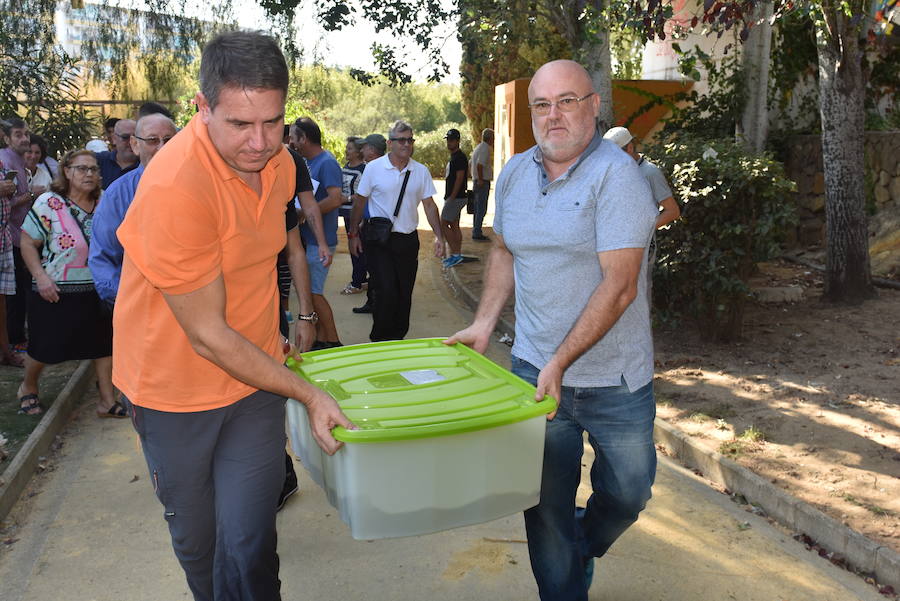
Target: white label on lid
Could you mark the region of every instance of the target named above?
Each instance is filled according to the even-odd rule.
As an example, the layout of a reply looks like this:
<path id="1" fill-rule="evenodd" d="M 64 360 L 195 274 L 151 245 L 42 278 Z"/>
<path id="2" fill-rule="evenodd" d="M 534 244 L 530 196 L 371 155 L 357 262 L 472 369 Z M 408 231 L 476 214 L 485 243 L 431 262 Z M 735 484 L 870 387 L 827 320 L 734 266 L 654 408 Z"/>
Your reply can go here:
<path id="1" fill-rule="evenodd" d="M 400 372 L 400 374 L 412 384 L 417 385 L 426 384 L 446 380 L 446 377 L 443 376 L 434 369 L 425 369 L 423 370 L 417 370 Z"/>

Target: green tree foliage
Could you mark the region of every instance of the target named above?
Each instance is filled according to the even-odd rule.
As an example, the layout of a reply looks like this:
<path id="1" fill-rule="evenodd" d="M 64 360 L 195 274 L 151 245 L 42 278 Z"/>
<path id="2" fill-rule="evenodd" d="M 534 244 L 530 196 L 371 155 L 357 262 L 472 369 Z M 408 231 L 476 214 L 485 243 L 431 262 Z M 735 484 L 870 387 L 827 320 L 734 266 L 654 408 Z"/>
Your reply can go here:
<path id="1" fill-rule="evenodd" d="M 97 122 L 76 102 L 81 99 L 79 88 L 80 79 L 76 59 L 46 40 L 54 40 L 53 3 L 47 0 L 21 0 L 14 2 L 0 1 L 0 14 L 16 15 L 17 18 L 4 19 L 0 32 L 0 118 L 17 115 L 28 122 L 32 130 L 43 135 L 47 139 L 51 154 L 57 154 L 82 144 Z"/>
<path id="2" fill-rule="evenodd" d="M 447 130 L 451 128 L 459 129 L 461 133 L 461 149 L 469 158 L 474 147 L 473 140 L 464 126 L 460 123 L 442 123 L 436 130 L 415 135 L 416 140 L 413 158 L 428 167 L 433 177 L 438 178 L 444 178 L 446 174 L 446 166 L 449 160 L 450 154 L 447 148 L 445 136 Z"/>
<path id="3" fill-rule="evenodd" d="M 460 5 L 460 36 L 463 52 L 460 68 L 462 87 L 463 108 L 469 119 L 470 133 L 476 139 L 480 139 L 480 132 L 487 127 L 493 127 L 495 90 L 497 85 L 519 78 L 530 77 L 539 66 L 549 60 L 573 57 L 570 46 L 560 33 L 544 18 L 536 18 L 512 8 L 499 15 L 496 0 L 464 0 Z M 541 36 L 535 36 L 534 31 L 542 31 Z"/>
<path id="4" fill-rule="evenodd" d="M 317 65 L 301 67 L 293 70 L 286 109 L 286 121 L 290 123 L 305 115 L 314 119 L 323 131 L 323 145 L 341 161 L 347 136 L 364 137 L 372 133 L 379 133 L 386 137 L 391 126 L 398 118 L 408 122 L 414 129 L 416 139 L 415 158 L 427 166 L 435 176 L 443 176 L 447 153 L 443 136 L 450 127 L 466 132 L 458 85 L 413 83 L 397 86 L 384 79 L 374 79 L 367 85 L 360 82 L 347 70 L 330 69 Z"/>
<path id="5" fill-rule="evenodd" d="M 641 71 L 641 54 L 644 42 L 655 37 L 665 38 L 662 25 L 671 11 L 667 3 L 653 1 L 644 6 L 639 2 L 624 0 L 588 3 L 578 0 L 553 1 L 549 0 L 461 0 L 459 7 L 459 36 L 463 49 L 461 69 L 463 104 L 470 121 L 473 135 L 478 136 L 483 128 L 493 125 L 494 93 L 497 85 L 519 78 L 530 77 L 539 66 L 548 61 L 561 58 L 579 60 L 594 72 L 591 48 L 608 38 L 614 62 L 614 71 L 604 75 L 624 79 L 639 78 Z M 612 107 L 609 102 L 602 107 Z"/>
<path id="6" fill-rule="evenodd" d="M 741 337 L 744 305 L 749 298 L 747 282 L 757 263 L 780 255 L 779 244 L 786 229 L 795 219 L 793 205 L 783 201 L 795 188 L 795 184 L 785 177 L 782 165 L 767 154 L 752 154 L 732 139 L 710 141 L 682 135 L 678 140 L 648 148 L 647 152 L 664 172 L 672 185 L 674 197 L 682 203 L 682 220 L 657 234 L 657 260 L 654 273 L 654 307 L 669 317 L 686 317 L 695 323 L 708 338 L 726 341 Z"/>
<path id="7" fill-rule="evenodd" d="M 188 92 L 194 62 L 204 41 L 216 31 L 237 26 L 231 17 L 232 0 L 216 1 L 202 3 L 196 0 L 144 0 L 145 9 L 140 11 L 122 7 L 120 2 L 106 0 L 96 3 L 85 3 L 78 9 L 66 3 L 58 3 L 69 19 L 79 24 L 81 57 L 92 81 L 105 87 L 111 99 L 141 99 L 170 100 Z M 200 6 L 209 19 L 205 20 L 185 15 L 197 14 Z"/>

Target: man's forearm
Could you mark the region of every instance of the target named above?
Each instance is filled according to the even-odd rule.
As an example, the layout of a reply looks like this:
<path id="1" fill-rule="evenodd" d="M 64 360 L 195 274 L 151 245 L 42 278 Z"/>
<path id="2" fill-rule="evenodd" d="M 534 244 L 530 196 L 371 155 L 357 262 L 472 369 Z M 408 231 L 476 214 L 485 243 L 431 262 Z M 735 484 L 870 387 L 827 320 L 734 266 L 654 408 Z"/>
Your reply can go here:
<path id="1" fill-rule="evenodd" d="M 298 300 L 300 315 L 306 315 L 314 311 L 313 307 L 310 281 L 306 256 L 299 241 L 299 235 L 297 227 L 288 232 L 287 255 L 288 265 Z"/>
<path id="2" fill-rule="evenodd" d="M 451 193 L 444 198 L 446 199 L 454 199 L 458 198 L 465 180 L 465 171 L 458 171 L 455 178 L 453 187 L 450 192 Z"/>
<path id="3" fill-rule="evenodd" d="M 604 279 L 596 288 L 585 308 L 556 351 L 553 358 L 564 371 L 607 334 L 635 298 L 635 289 L 626 282 Z"/>
<path id="4" fill-rule="evenodd" d="M 324 215 L 329 213 L 339 208 L 343 203 L 343 199 L 339 188 L 329 188 L 329 192 L 327 197 L 318 203 L 321 214 Z"/>
<path id="5" fill-rule="evenodd" d="M 509 250 L 496 243 L 489 254 L 483 280 L 483 289 L 475 317 L 474 322 L 484 328 L 493 331 L 507 301 L 514 289 L 513 257 Z"/>
<path id="6" fill-rule="evenodd" d="M 220 330 L 208 333 L 196 342 L 192 340 L 195 350 L 202 356 L 222 369 L 232 377 L 254 388 L 267 391 L 303 402 L 311 396 L 314 388 L 272 357 L 263 351 L 238 332 L 225 324 Z"/>
<path id="7" fill-rule="evenodd" d="M 13 198 L 13 206 L 17 207 L 19 206 L 23 206 L 32 202 L 33 198 L 33 194 L 29 191 Z"/>
<path id="8" fill-rule="evenodd" d="M 313 232 L 319 247 L 327 247 L 327 243 L 324 230 L 320 209 L 311 192 L 304 192 L 299 195 L 300 204 L 304 214 L 306 224 Z"/>
<path id="9" fill-rule="evenodd" d="M 357 195 L 353 195 L 353 205 L 351 211 L 349 225 L 349 232 L 353 234 L 358 234 L 364 211 L 365 205 L 367 202 L 367 198 Z"/>
<path id="10" fill-rule="evenodd" d="M 425 214 L 431 228 L 435 236 L 438 240 L 443 241 L 443 231 L 441 225 L 440 215 L 434 202 L 433 199 L 430 198 L 425 201 L 423 201 Z"/>
<path id="11" fill-rule="evenodd" d="M 219 367 L 232 377 L 254 388 L 293 398 L 303 402 L 312 398 L 312 387 L 229 325 L 225 319 L 225 292 L 224 281 L 221 274 L 215 281 L 193 292 L 182 295 L 165 295 L 165 299 L 196 353 Z"/>

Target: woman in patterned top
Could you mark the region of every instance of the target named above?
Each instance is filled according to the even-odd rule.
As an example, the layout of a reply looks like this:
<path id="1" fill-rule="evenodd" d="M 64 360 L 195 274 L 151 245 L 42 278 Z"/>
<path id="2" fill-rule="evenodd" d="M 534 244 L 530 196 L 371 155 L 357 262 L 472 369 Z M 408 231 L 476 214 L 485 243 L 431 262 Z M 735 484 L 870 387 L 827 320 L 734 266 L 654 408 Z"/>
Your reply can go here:
<path id="1" fill-rule="evenodd" d="M 126 417 L 125 409 L 115 398 L 111 377 L 112 324 L 111 313 L 104 307 L 95 290 L 87 261 L 92 228 L 92 217 L 101 193 L 99 170 L 93 153 L 84 149 L 67 153 L 61 163 L 58 175 L 51 185 L 51 191 L 44 193 L 35 201 L 22 226 L 21 243 L 22 256 L 34 280 L 28 298 L 28 319 L 29 339 L 25 365 L 25 377 L 18 390 L 21 412 L 30 415 L 37 415 L 43 411 L 38 398 L 38 379 L 45 365 L 71 360 L 94 359 L 100 395 L 97 411 L 99 417 Z"/>

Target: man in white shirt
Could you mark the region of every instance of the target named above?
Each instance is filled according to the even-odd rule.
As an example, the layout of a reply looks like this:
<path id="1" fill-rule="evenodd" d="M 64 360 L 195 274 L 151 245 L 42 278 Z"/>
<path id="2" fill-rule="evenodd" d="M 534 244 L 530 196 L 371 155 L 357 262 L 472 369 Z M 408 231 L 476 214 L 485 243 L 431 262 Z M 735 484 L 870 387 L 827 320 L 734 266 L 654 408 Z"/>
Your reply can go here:
<path id="1" fill-rule="evenodd" d="M 475 211 L 472 235 L 472 239 L 476 241 L 486 241 L 490 239 L 482 234 L 482 224 L 486 213 L 492 177 L 492 156 L 494 140 L 494 133 L 492 129 L 487 128 L 482 131 L 482 142 L 475 147 L 472 153 L 470 164 L 471 177 L 473 181 L 473 189 L 475 205 Z"/>
<path id="2" fill-rule="evenodd" d="M 367 204 L 370 217 L 365 231 L 367 236 L 366 247 L 369 269 L 375 282 L 373 321 L 370 339 L 376 341 L 401 339 L 408 333 L 412 294 L 418 265 L 419 238 L 416 230 L 418 223 L 418 203 L 422 202 L 430 226 L 435 235 L 434 252 L 436 257 L 443 257 L 444 246 L 439 213 L 432 196 L 436 193 L 430 173 L 425 166 L 411 158 L 414 142 L 412 127 L 407 122 L 397 121 L 389 131 L 389 153 L 369 163 L 359 181 L 351 215 L 349 233 L 351 254 L 358 254 L 363 247 L 358 235 L 364 209 Z M 388 219 L 391 223 L 390 231 L 385 240 L 374 240 L 371 219 Z"/>

